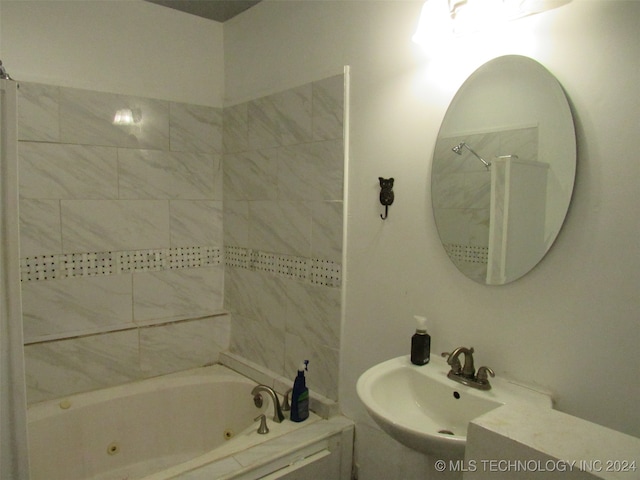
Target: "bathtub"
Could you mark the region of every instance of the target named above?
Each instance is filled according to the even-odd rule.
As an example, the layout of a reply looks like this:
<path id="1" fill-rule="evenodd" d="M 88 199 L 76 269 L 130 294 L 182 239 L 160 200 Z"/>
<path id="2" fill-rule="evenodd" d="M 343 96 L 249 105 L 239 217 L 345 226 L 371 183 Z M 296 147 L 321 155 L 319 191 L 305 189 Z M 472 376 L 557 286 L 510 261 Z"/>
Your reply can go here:
<path id="1" fill-rule="evenodd" d="M 32 480 L 160 480 L 178 478 L 234 478 L 232 460 L 239 459 L 236 469 L 246 477 L 251 466 L 239 458 L 268 441 L 282 454 L 286 453 L 287 447 L 275 447 L 278 437 L 299 433 L 289 442 L 304 450 L 304 455 L 297 454 L 296 458 L 309 457 L 330 449 L 327 435 L 344 430 L 344 424 L 324 420 L 312 413 L 307 421 L 298 424 L 287 420 L 278 425 L 271 420 L 273 409 L 268 400 L 260 410 L 255 406 L 250 392 L 256 383 L 222 365 L 216 365 L 31 405 L 28 409 L 28 429 Z M 264 411 L 267 415 L 270 432 L 264 436 L 257 433 L 258 422 L 253 420 Z M 212 467 L 223 468 L 223 474 L 213 473 Z M 286 459 L 276 468 L 293 463 Z M 315 424 L 321 429 L 316 431 L 309 430 Z M 262 459 L 260 465 L 269 463 Z"/>

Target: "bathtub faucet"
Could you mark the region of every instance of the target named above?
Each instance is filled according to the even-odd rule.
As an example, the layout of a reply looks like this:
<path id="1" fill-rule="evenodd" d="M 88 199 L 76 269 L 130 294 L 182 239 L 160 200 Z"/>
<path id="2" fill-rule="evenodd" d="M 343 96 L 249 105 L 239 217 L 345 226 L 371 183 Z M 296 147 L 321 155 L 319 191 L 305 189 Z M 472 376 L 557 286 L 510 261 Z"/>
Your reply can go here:
<path id="1" fill-rule="evenodd" d="M 272 402 L 274 406 L 274 413 L 273 420 L 277 423 L 281 423 L 284 419 L 284 415 L 281 408 L 279 400 L 276 393 L 271 387 L 262 384 L 253 388 L 251 393 L 254 397 L 254 402 L 257 406 L 261 406 L 262 402 L 262 397 L 260 392 L 264 392 L 268 394 L 271 398 Z"/>

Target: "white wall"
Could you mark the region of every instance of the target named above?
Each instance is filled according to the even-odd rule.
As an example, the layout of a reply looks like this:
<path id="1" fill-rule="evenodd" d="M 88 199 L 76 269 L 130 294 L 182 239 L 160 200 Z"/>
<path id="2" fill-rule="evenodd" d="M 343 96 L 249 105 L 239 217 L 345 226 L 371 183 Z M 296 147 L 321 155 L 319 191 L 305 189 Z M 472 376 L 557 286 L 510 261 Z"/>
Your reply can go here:
<path id="1" fill-rule="evenodd" d="M 223 95 L 223 29 L 222 24 L 139 0 L 78 1 L 71 0 L 0 0 L 0 58 L 12 77 L 19 80 L 163 99 L 203 105 L 221 107 Z"/>
<path id="2" fill-rule="evenodd" d="M 420 3 L 401 1 L 351 2 L 281 2 L 267 0 L 225 25 L 226 105 L 255 95 L 300 84 L 351 64 L 351 144 L 345 310 L 342 339 L 341 400 L 345 413 L 361 422 L 370 422 L 355 393 L 355 381 L 364 370 L 381 360 L 408 353 L 415 312 L 430 316 L 434 354 L 459 345 L 475 346 L 477 365 L 490 365 L 499 374 L 534 383 L 552 390 L 560 410 L 640 437 L 640 419 L 635 408 L 640 399 L 640 385 L 628 376 L 640 370 L 638 318 L 640 303 L 637 287 L 640 277 L 639 216 L 635 200 L 640 170 L 638 155 L 627 142 L 640 134 L 637 113 L 640 108 L 637 27 L 640 16 L 640 1 L 576 1 L 556 10 L 513 22 L 506 31 L 469 36 L 446 55 L 427 57 L 410 42 L 420 11 Z M 578 142 L 578 170 L 573 200 L 563 232 L 541 264 L 521 280 L 503 287 L 480 286 L 460 274 L 450 262 L 440 244 L 431 213 L 429 174 L 432 148 L 447 105 L 464 79 L 483 62 L 503 54 L 528 55 L 545 65 L 564 86 L 574 110 Z M 377 176 L 395 176 L 395 200 L 385 223 L 379 217 Z"/>

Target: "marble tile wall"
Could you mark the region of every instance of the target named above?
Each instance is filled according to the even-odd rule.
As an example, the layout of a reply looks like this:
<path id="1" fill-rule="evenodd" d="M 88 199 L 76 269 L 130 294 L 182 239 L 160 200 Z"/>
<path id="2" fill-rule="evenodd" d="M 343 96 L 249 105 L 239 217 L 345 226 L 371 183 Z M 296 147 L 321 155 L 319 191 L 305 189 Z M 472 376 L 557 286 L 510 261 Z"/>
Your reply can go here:
<path id="1" fill-rule="evenodd" d="M 230 318 L 223 310 L 222 155 L 222 109 L 84 90 L 22 82 L 19 97 L 19 152 L 22 286 L 28 389 L 30 402 L 174 371 L 216 361 L 218 353 L 229 346 Z M 130 125 L 113 125 L 116 110 L 130 108 L 137 123 Z"/>
<path id="2" fill-rule="evenodd" d="M 293 376 L 300 359 L 311 359 L 309 386 L 326 397 L 337 399 L 342 239 L 343 137 L 343 76 L 337 76 L 222 110 L 206 107 L 23 82 L 19 99 L 21 248 L 22 285 L 29 403 L 214 362 L 227 347 L 281 375 Z M 130 126 L 113 125 L 113 116 L 119 108 L 131 108 L 138 123 Z M 226 190 L 224 243 L 222 228 L 222 183 Z M 226 292 L 222 287 L 226 268 Z"/>
<path id="3" fill-rule="evenodd" d="M 491 172 L 469 152 L 464 150 L 462 155 L 458 155 L 452 151 L 452 147 L 464 141 L 488 161 L 499 155 L 518 155 L 519 158 L 534 161 L 538 159 L 537 148 L 538 130 L 536 126 L 516 129 L 456 136 L 437 139 L 434 156 L 448 161 L 434 163 L 438 168 L 432 172 L 432 197 L 435 219 L 438 226 L 438 232 L 448 254 L 457 267 L 467 275 L 484 283 L 486 279 L 489 248 L 490 205 L 491 191 Z"/>
<path id="4" fill-rule="evenodd" d="M 309 358 L 308 383 L 311 389 L 331 399 L 337 399 L 341 309 L 341 277 L 344 167 L 343 140 L 344 76 L 338 75 L 224 109 L 224 183 L 225 305 L 232 315 L 231 351 L 286 377 L 294 378 L 299 362 Z"/>

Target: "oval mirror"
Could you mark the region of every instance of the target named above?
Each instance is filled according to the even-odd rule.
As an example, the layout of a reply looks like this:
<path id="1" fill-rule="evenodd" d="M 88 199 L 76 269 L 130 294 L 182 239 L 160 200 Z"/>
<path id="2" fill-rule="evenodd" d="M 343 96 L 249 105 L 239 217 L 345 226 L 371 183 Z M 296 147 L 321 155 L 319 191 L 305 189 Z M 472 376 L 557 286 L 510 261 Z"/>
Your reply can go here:
<path id="1" fill-rule="evenodd" d="M 542 65 L 527 57 L 510 55 L 491 60 L 479 68 L 464 82 L 449 106 L 439 132 L 432 161 L 432 206 L 438 233 L 447 254 L 460 271 L 477 282 L 492 285 L 506 284 L 528 273 L 546 254 L 560 231 L 571 200 L 576 170 L 576 147 L 574 123 L 568 101 L 558 81 Z"/>

